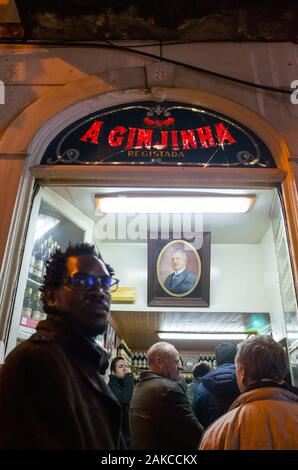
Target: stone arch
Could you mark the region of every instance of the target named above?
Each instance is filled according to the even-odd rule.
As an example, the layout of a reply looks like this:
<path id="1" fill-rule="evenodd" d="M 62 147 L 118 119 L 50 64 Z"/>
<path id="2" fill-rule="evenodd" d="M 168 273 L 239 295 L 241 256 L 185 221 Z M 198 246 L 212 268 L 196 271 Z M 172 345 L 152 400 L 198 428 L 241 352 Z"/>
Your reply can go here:
<path id="1" fill-rule="evenodd" d="M 149 90 L 118 90 L 95 75 L 84 78 L 70 83 L 41 97 L 29 106 L 12 121 L 4 133 L 0 141 L 0 153 L 13 154 L 29 154 L 32 163 L 37 163 L 38 158 L 36 154 L 63 128 L 85 114 L 119 104 L 141 100 L 155 100 L 160 101 L 164 100 L 181 101 L 210 108 L 234 118 L 252 130 L 263 140 L 270 150 L 278 168 L 290 173 L 291 169 L 288 161 L 289 151 L 285 141 L 279 133 L 260 115 L 236 102 L 221 96 L 208 92 L 192 89 L 154 87 Z"/>

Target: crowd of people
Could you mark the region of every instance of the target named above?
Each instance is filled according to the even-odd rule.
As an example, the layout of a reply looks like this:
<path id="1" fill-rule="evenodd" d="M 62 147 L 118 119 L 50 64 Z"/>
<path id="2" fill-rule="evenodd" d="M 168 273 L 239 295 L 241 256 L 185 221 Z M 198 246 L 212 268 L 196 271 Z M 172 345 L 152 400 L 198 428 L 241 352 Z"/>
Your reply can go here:
<path id="1" fill-rule="evenodd" d="M 212 371 L 207 363 L 196 364 L 193 373 L 194 379 L 187 389 L 181 378 L 181 359 L 175 347 L 167 342 L 154 343 L 147 352 L 148 371 L 141 373 L 139 383 L 134 386 L 130 366 L 122 356 L 111 360 L 109 383 L 105 382 L 104 375 L 109 365 L 109 355 L 94 339 L 107 329 L 111 298 L 110 289 L 118 283 L 111 267 L 103 261 L 91 245 L 85 243 L 68 247 L 66 251 L 57 250 L 48 262 L 42 289 L 42 299 L 47 319 L 39 322 L 36 333 L 16 347 L 8 356 L 0 372 L 0 449 L 95 450 L 139 449 L 182 450 L 298 450 L 298 393 L 287 381 L 287 362 L 284 350 L 271 336 L 251 336 L 236 347 L 230 343 L 221 343 L 215 350 L 217 368 Z"/>

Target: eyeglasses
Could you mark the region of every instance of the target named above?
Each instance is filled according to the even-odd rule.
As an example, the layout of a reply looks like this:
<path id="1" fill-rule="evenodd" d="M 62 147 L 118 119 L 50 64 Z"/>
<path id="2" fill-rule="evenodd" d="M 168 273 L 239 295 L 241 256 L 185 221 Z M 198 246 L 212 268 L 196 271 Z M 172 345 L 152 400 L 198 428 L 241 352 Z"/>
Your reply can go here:
<path id="1" fill-rule="evenodd" d="M 103 276 L 96 277 L 83 273 L 78 272 L 73 275 L 65 276 L 64 283 L 75 290 L 80 291 L 86 290 L 97 286 L 101 288 L 105 291 L 115 292 L 117 290 L 119 281 L 118 279 L 103 275 Z"/>

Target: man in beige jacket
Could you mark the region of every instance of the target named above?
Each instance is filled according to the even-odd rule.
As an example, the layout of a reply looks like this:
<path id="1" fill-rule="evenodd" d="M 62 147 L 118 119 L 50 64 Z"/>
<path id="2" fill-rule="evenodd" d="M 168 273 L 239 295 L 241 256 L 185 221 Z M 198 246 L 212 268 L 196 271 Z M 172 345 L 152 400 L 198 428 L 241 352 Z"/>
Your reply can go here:
<path id="1" fill-rule="evenodd" d="M 205 433 L 200 446 L 200 450 L 298 450 L 298 396 L 291 392 L 284 381 L 287 370 L 286 356 L 282 347 L 269 336 L 252 336 L 240 344 L 235 358 L 237 381 L 241 394 L 230 407 L 228 412 L 212 424 Z"/>

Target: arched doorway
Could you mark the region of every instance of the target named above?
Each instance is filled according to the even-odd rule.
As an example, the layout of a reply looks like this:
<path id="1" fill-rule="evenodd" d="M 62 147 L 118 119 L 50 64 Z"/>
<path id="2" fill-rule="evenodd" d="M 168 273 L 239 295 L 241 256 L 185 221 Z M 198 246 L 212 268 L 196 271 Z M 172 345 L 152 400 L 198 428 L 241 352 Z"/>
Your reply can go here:
<path id="1" fill-rule="evenodd" d="M 149 180 L 151 188 L 183 189 L 192 188 L 224 188 L 222 189 L 273 187 L 281 185 L 292 254 L 293 272 L 297 277 L 297 210 L 294 197 L 294 179 L 288 163 L 288 150 L 281 136 L 263 119 L 255 113 L 230 100 L 204 92 L 193 90 L 157 88 L 147 91 L 138 90 L 126 92 L 113 91 L 95 77 L 82 80 L 79 96 L 74 94 L 78 84 L 70 84 L 58 93 L 54 93 L 41 99 L 25 110 L 7 130 L 1 143 L 12 153 L 27 152 L 27 156 L 22 185 L 19 192 L 19 204 L 15 216 L 15 226 L 11 232 L 15 247 L 22 247 L 21 241 L 24 237 L 30 209 L 34 185 L 36 181 L 43 186 L 60 186 L 67 185 L 85 187 L 134 187 L 147 188 Z M 228 168 L 147 167 L 89 166 L 40 166 L 39 163 L 47 146 L 59 131 L 83 116 L 92 112 L 118 105 L 141 101 L 177 101 L 205 107 L 234 118 L 260 136 L 270 150 L 277 165 L 277 169 L 266 169 L 260 172 L 256 169 L 237 169 L 232 171 Z M 21 248 L 15 248 L 10 251 L 12 256 L 6 259 L 5 266 L 10 285 L 16 285 L 19 272 L 14 269 L 20 262 Z M 11 293 L 8 289 L 4 295 L 4 304 L 8 313 L 11 309 Z M 2 320 L 3 337 L 7 337 L 9 320 L 8 316 Z M 19 139 L 12 138 L 17 127 L 23 130 Z M 42 112 L 47 108 L 47 114 Z"/>

